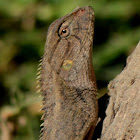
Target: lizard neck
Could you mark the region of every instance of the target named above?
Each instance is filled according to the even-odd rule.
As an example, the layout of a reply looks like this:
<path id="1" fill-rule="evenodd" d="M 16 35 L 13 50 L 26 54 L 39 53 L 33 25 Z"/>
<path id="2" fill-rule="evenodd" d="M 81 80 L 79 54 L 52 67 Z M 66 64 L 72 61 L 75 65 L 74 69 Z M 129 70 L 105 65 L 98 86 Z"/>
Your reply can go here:
<path id="1" fill-rule="evenodd" d="M 77 57 L 75 61 L 74 59 L 74 64 L 72 68 L 69 72 L 63 70 L 59 73 L 60 77 L 65 81 L 63 82 L 69 83 L 67 84 L 71 87 L 74 87 L 80 89 L 90 89 L 92 90 L 97 89 L 96 82 L 95 74 L 94 71 L 92 63 L 92 47 L 83 47 L 83 48 L 80 53 L 78 59 Z M 93 46 L 93 41 L 92 43 L 90 42 L 92 46 Z"/>
<path id="2" fill-rule="evenodd" d="M 65 82 L 69 84 L 67 85 L 80 89 L 88 89 L 93 90 L 97 88 L 95 79 L 95 75 L 94 70 L 92 64 L 87 61 L 87 62 L 84 63 L 81 67 L 80 72 L 77 73 L 77 78 L 76 78 L 73 80 L 67 81 Z M 71 74 L 69 78 L 72 79 L 72 75 Z"/>

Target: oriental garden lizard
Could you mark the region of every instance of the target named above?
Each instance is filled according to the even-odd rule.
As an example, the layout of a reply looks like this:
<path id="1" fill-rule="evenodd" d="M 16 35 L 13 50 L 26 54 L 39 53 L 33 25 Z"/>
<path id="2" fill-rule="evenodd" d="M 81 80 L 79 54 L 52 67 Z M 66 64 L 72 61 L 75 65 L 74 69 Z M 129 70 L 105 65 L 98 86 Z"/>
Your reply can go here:
<path id="1" fill-rule="evenodd" d="M 48 30 L 46 43 L 45 48 L 45 52 L 42 60 L 39 66 L 40 66 L 38 74 L 39 74 L 39 85 L 43 98 L 43 109 L 44 113 L 41 119 L 44 121 L 42 127 L 40 139 L 43 140 L 91 140 L 97 120 L 98 116 L 97 90 L 95 76 L 92 64 L 92 49 L 93 45 L 94 25 L 94 10 L 89 6 L 84 7 L 76 9 L 71 13 L 63 17 L 58 19 L 51 24 Z"/>

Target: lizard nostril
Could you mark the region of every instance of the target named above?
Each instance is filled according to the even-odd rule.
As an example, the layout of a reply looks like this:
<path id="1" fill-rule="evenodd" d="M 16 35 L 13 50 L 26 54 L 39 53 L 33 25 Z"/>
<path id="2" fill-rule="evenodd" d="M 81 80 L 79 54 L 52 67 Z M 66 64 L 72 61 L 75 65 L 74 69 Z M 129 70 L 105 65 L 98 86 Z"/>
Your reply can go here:
<path id="1" fill-rule="evenodd" d="M 83 15 L 85 13 L 85 9 L 80 9 L 77 14 L 79 16 Z"/>
<path id="2" fill-rule="evenodd" d="M 85 12 L 85 10 L 83 9 L 81 9 L 80 12 L 81 13 Z"/>

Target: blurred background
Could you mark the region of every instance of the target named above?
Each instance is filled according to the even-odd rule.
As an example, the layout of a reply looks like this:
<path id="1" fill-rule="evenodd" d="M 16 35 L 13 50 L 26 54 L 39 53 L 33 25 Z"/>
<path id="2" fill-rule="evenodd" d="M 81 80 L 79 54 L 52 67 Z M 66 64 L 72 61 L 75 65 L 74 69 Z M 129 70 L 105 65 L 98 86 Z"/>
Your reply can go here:
<path id="1" fill-rule="evenodd" d="M 89 5 L 93 7 L 95 11 L 95 33 L 94 37 L 93 60 L 99 92 L 99 97 L 100 97 L 107 92 L 107 83 L 111 80 L 118 74 L 119 74 L 125 65 L 126 59 L 136 46 L 140 38 L 140 0 L 100 0 L 47 0 L 0 0 L 0 140 L 38 140 L 41 122 L 40 119 L 42 113 L 39 111 L 41 104 L 41 99 L 37 93 L 36 95 L 36 78 L 37 66 L 41 57 L 43 54 L 47 30 L 52 21 L 74 10 L 78 6 L 84 6 Z"/>

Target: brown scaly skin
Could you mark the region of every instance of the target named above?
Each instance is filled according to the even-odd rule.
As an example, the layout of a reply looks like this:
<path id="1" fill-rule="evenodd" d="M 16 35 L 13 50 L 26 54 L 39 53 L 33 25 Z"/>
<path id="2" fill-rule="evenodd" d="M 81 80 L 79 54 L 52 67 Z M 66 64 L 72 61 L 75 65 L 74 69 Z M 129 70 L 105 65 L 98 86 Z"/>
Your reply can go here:
<path id="1" fill-rule="evenodd" d="M 43 105 L 44 115 L 41 117 L 44 121 L 42 130 L 41 135 L 41 140 L 91 140 L 92 138 L 93 132 L 96 125 L 98 113 L 97 93 L 96 82 L 94 72 L 92 65 L 92 49 L 93 45 L 94 23 L 94 13 L 91 7 L 87 6 L 87 7 L 77 9 L 73 12 L 53 22 L 50 26 L 48 31 L 46 44 L 45 51 L 42 61 L 41 73 L 40 78 L 40 89 L 42 93 L 43 97 Z"/>

